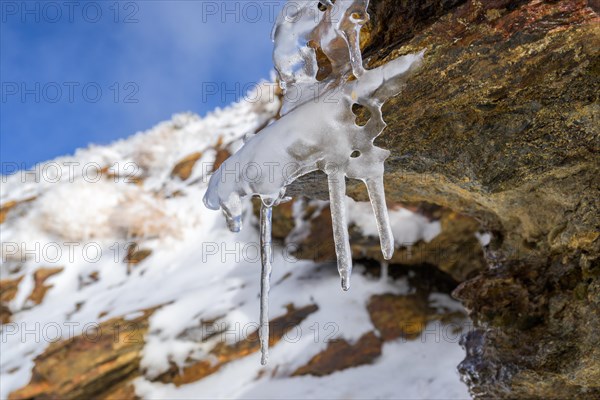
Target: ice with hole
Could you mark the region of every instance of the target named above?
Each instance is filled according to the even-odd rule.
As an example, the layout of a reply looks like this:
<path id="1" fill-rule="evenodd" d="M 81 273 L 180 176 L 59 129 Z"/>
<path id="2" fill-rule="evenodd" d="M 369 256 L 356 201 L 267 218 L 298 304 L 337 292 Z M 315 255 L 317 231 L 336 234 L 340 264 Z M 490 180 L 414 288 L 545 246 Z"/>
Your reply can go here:
<path id="1" fill-rule="evenodd" d="M 394 241 L 386 204 L 383 181 L 384 163 L 390 151 L 374 146 L 373 141 L 385 128 L 381 107 L 386 100 L 400 92 L 408 77 L 422 62 L 423 52 L 401 56 L 369 71 L 363 67 L 359 44 L 361 26 L 368 21 L 368 0 L 339 0 L 322 2 L 312 1 L 295 3 L 296 7 L 284 7 L 273 28 L 274 62 L 284 94 L 280 118 L 246 140 L 242 148 L 225 161 L 211 178 L 204 200 L 206 207 L 216 210 L 222 209 L 230 230 L 239 231 L 242 226 L 242 197 L 256 195 L 262 200 L 260 219 L 262 261 L 260 315 L 260 334 L 263 365 L 267 363 L 269 327 L 268 306 L 269 279 L 271 268 L 271 208 L 285 199 L 286 187 L 299 177 L 317 170 L 323 171 L 327 175 L 337 264 L 343 290 L 349 290 L 352 263 L 347 224 L 347 216 L 345 200 L 346 178 L 362 180 L 366 185 L 377 224 L 383 256 L 386 260 L 391 258 L 394 250 Z M 364 126 L 357 125 L 353 105 L 363 106 L 370 117 Z"/>

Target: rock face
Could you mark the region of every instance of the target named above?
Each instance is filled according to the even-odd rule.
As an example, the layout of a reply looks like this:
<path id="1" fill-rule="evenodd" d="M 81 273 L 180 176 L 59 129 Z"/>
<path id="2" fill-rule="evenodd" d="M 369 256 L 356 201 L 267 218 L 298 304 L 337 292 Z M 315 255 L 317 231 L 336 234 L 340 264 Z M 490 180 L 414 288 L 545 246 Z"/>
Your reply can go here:
<path id="1" fill-rule="evenodd" d="M 309 375 L 320 376 L 328 375 L 344 369 L 371 363 L 381 355 L 382 340 L 373 332 L 368 332 L 358 339 L 355 344 L 349 344 L 345 339 L 338 339 L 329 343 L 326 350 L 316 355 L 305 365 L 297 369 L 291 376 Z"/>
<path id="2" fill-rule="evenodd" d="M 165 383 L 172 383 L 178 386 L 200 380 L 218 371 L 221 367 L 230 362 L 247 356 L 260 350 L 260 344 L 258 332 L 257 330 L 252 331 L 248 336 L 232 344 L 225 341 L 225 335 L 220 335 L 223 331 L 214 330 L 213 336 L 220 336 L 219 340 L 214 347 L 210 350 L 208 358 L 196 361 L 180 370 L 175 364 L 172 369 L 161 375 L 157 379 Z M 287 313 L 274 319 L 269 322 L 269 327 L 271 334 L 269 338 L 269 346 L 273 346 L 283 338 L 288 331 L 296 326 L 311 314 L 318 310 L 318 306 L 312 304 L 305 306 L 296 308 L 293 304 L 289 304 L 287 308 Z"/>
<path id="3" fill-rule="evenodd" d="M 423 0 L 419 1 L 370 0 L 371 21 L 364 27 L 361 45 L 367 66 L 372 68 L 405 53 L 427 48 L 424 66 L 408 81 L 406 90 L 383 107 L 388 126 L 376 144 L 391 151 L 386 167 L 386 190 L 389 206 L 403 205 L 440 222 L 442 232 L 431 241 L 397 249 L 389 268 L 390 279 L 404 277 L 415 291 L 409 294 L 385 293 L 372 295 L 364 305 L 374 328 L 352 340 L 338 337 L 299 368 L 271 375 L 322 376 L 378 360 L 388 342 L 416 339 L 428 322 L 461 320 L 460 311 L 431 308 L 431 292 L 454 293 L 469 311 L 475 327 L 462 339 L 467 355 L 458 368 L 476 398 L 600 398 L 600 249 L 599 160 L 600 26 L 598 1 Z M 135 398 L 133 382 L 146 374 L 140 363 L 154 308 L 148 308 L 139 317 L 123 316 L 102 322 L 92 338 L 82 335 L 52 344 L 36 357 L 31 382 L 11 393 L 10 398 Z M 244 340 L 233 343 L 218 339 L 221 332 L 215 331 L 205 357 L 188 359 L 184 368 L 173 364 L 171 369 L 150 379 L 176 387 L 208 378 L 259 350 L 256 330 Z M 309 224 L 310 234 L 298 241 L 297 257 L 322 261 L 335 260 L 329 207 L 304 207 L 302 218 L 295 216 L 295 202 L 275 207 L 273 236 L 287 240 L 300 219 Z M 271 320 L 271 345 L 281 342 L 287 332 L 318 311 L 318 303 L 301 303 Z M 365 265 L 364 273 L 378 275 L 381 254 L 377 238 L 365 237 L 350 226 L 353 257 Z M 0 281 L 0 323 L 5 324 L 17 319 L 21 310 L 10 309 L 23 279 L 16 276 Z M 68 265 L 64 270 L 45 268 L 35 274 L 26 307 L 37 307 L 59 274 L 68 274 Z M 316 173 L 299 180 L 287 193 L 328 199 L 326 180 Z M 132 276 L 142 276 L 142 266 L 161 254 L 132 244 L 123 260 Z M 193 186 L 192 173 L 204 149 L 180 155 L 170 177 Z M 0 204 L 0 223 L 9 224 L 21 215 L 30 199 Z M 348 182 L 348 194 L 357 200 L 368 200 L 362 183 Z M 180 334 L 192 342 L 206 322 L 197 315 L 188 315 L 200 324 Z M 215 169 L 231 153 L 220 141 L 215 147 Z M 475 234 L 482 231 L 491 232 L 491 242 L 483 252 Z M 99 280 L 99 271 L 87 271 L 80 285 L 90 285 Z M 177 191 L 167 195 L 175 199 L 185 195 Z M 131 182 L 143 185 L 142 177 Z M 289 278 L 286 274 L 274 286 Z"/>
<path id="4" fill-rule="evenodd" d="M 142 315 L 134 319 L 114 318 L 92 327 L 80 335 L 67 340 L 54 343 L 47 348 L 44 353 L 36 358 L 31 381 L 27 386 L 10 394 L 9 399 L 59 398 L 64 399 L 86 398 L 111 399 L 135 398 L 132 380 L 139 375 L 140 354 L 144 344 L 144 336 L 148 328 L 148 319 L 154 310 L 145 310 Z"/>
<path id="5" fill-rule="evenodd" d="M 202 153 L 198 152 L 195 152 L 185 157 L 181 160 L 174 166 L 170 176 L 175 176 L 179 177 L 183 181 L 187 180 L 191 175 L 193 168 L 198 160 L 202 157 Z"/>
<path id="6" fill-rule="evenodd" d="M 486 254 L 487 269 L 465 282 L 454 292 L 470 312 L 477 328 L 465 338 L 467 356 L 459 369 L 475 397 L 545 398 L 600 398 L 600 264 L 599 257 L 600 241 L 600 105 L 597 98 L 600 91 L 600 8 L 597 1 L 568 0 L 560 1 L 436 1 L 400 2 L 393 0 L 372 0 L 370 7 L 371 22 L 363 29 L 363 56 L 371 68 L 403 54 L 427 48 L 424 65 L 408 83 L 404 93 L 388 102 L 383 108 L 388 127 L 376 142 L 392 152 L 386 166 L 386 191 L 389 203 L 422 201 L 439 205 L 476 218 L 493 237 Z M 325 180 L 315 176 L 304 177 L 290 192 L 309 192 L 312 197 L 327 199 Z M 356 200 L 367 200 L 361 184 L 349 181 L 348 192 Z"/>

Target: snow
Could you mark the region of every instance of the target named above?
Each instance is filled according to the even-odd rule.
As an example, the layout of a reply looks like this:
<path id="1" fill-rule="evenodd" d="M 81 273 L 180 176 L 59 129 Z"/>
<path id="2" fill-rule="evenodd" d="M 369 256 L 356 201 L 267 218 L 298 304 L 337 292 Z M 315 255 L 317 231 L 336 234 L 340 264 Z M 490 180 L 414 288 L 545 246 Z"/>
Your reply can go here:
<path id="1" fill-rule="evenodd" d="M 0 203 L 33 199 L 10 213 L 1 230 L 2 256 L 0 271 L 4 280 L 22 277 L 16 297 L 9 303 L 13 322 L 1 326 L 0 399 L 29 382 L 35 358 L 53 341 L 85 333 L 112 317 L 134 318 L 142 310 L 159 307 L 150 318 L 141 363 L 143 374 L 135 383 L 136 394 L 145 398 L 385 398 L 468 398 L 467 390 L 458 377 L 455 367 L 464 355 L 455 339 L 430 340 L 426 335 L 414 341 L 385 342 L 382 356 L 372 365 L 356 367 L 322 377 L 290 377 L 291 373 L 327 347 L 329 339 L 340 337 L 352 342 L 374 329 L 365 306 L 372 295 L 385 293 L 406 294 L 413 292 L 405 280 L 378 279 L 362 274 L 363 266 L 356 265 L 352 292 L 335 290 L 339 278 L 333 265 L 291 259 L 284 248 L 270 244 L 268 217 L 263 219 L 261 240 L 257 243 L 259 221 L 250 211 L 249 194 L 261 194 L 265 217 L 284 196 L 284 187 L 299 176 L 319 168 L 329 174 L 340 273 L 344 288 L 349 288 L 350 262 L 347 233 L 348 224 L 355 224 L 367 235 L 380 235 L 383 254 L 390 258 L 394 242 L 407 243 L 434 238 L 440 226 L 404 209 L 392 210 L 388 216 L 382 182 L 383 162 L 389 153 L 372 145 L 373 139 L 385 128 L 379 108 L 385 99 L 399 92 L 403 78 L 419 64 L 423 54 L 403 56 L 379 68 L 365 72 L 356 54 L 358 26 L 366 20 L 366 0 L 335 2 L 345 15 L 335 30 L 328 25 L 319 44 L 325 52 L 340 33 L 349 44 L 347 57 L 335 64 L 332 77 L 315 86 L 319 90 L 336 88 L 332 103 L 303 101 L 291 105 L 289 96 L 285 98 L 284 118 L 272 121 L 279 109 L 278 101 L 244 101 L 201 117 L 190 113 L 179 114 L 153 128 L 106 146 L 93 146 L 36 166 L 33 170 L 3 178 Z M 206 356 L 218 339 L 235 342 L 262 326 L 261 339 L 266 339 L 267 299 L 272 318 L 285 314 L 288 303 L 300 307 L 316 303 L 318 309 L 269 350 L 271 366 L 261 366 L 258 354 L 233 361 L 205 379 L 178 387 L 152 381 L 174 363 L 180 367 Z M 45 282 L 52 286 L 38 306 L 28 299 L 34 285 L 34 272 L 47 266 L 64 268 Z M 355 203 L 345 197 L 344 176 L 364 179 L 370 192 L 371 204 Z M 174 165 L 194 151 L 202 154 L 186 182 L 170 175 Z M 183 333 L 197 331 L 200 321 L 216 319 L 227 328 L 224 333 L 205 340 Z M 153 253 L 131 270 L 123 260 L 131 241 Z M 238 151 L 208 180 L 219 141 Z M 287 90 L 295 83 L 314 84 L 314 75 L 302 66 L 289 72 Z M 372 118 L 364 127 L 355 126 L 351 106 L 359 102 L 371 110 Z M 293 31 L 299 41 L 315 27 L 298 28 L 282 23 L 276 37 Z M 443 294 L 432 294 L 431 301 L 435 306 L 458 305 Z M 211 208 L 223 207 L 228 221 L 201 205 L 202 196 Z M 259 166 L 259 179 L 248 179 L 252 162 Z M 261 250 L 267 261 L 260 280 L 255 278 L 261 265 Z M 283 45 L 284 55 L 297 50 L 297 42 Z M 263 291 L 262 313 L 256 313 L 257 296 Z M 294 203 L 296 218 L 306 200 Z M 294 237 L 310 234 L 299 225 Z M 352 72 L 359 79 L 341 86 Z M 360 158 L 349 157 L 355 149 L 361 152 Z M 237 234 L 243 219 L 248 228 Z M 260 134 L 252 135 L 266 123 L 270 123 Z M 444 330 L 441 324 L 427 329 Z M 58 253 L 50 260 L 49 249 Z"/>
<path id="2" fill-rule="evenodd" d="M 426 217 L 412 212 L 402 207 L 399 207 L 388 211 L 390 223 L 394 240 L 397 245 L 406 246 L 412 245 L 421 240 L 429 242 L 434 238 L 441 233 L 441 223 L 438 221 L 429 221 Z M 370 207 L 368 203 L 362 202 L 357 202 L 347 196 L 346 201 L 349 216 L 348 225 L 355 225 L 361 232 L 364 236 L 378 236 L 378 227 L 370 214 Z"/>
<path id="3" fill-rule="evenodd" d="M 140 186 L 112 180 L 88 183 L 81 176 L 70 183 L 67 178 L 56 184 L 12 181 L 1 202 L 39 196 L 17 212 L 11 211 L 1 229 L 3 254 L 1 267 L 2 279 L 23 277 L 16 297 L 10 304 L 14 322 L 2 326 L 0 381 L 0 399 L 29 382 L 35 358 L 58 336 L 66 338 L 93 330 L 99 323 L 118 316 L 133 318 L 141 310 L 162 305 L 151 317 L 141 364 L 145 375 L 136 382 L 136 391 L 145 398 L 179 397 L 321 397 L 344 398 L 350 391 L 357 397 L 398 397 L 427 398 L 452 396 L 468 398 L 466 387 L 459 381 L 454 368 L 464 356 L 458 343 L 397 342 L 385 344 L 382 357 L 373 365 L 358 367 L 323 377 L 289 377 L 290 373 L 327 347 L 328 337 L 342 337 L 352 342 L 374 328 L 365 307 L 371 294 L 412 292 L 405 281 L 382 281 L 361 274 L 362 267 L 357 265 L 352 292 L 336 291 L 337 273 L 332 265 L 292 259 L 283 247 L 274 246 L 270 300 L 271 318 L 285 314 L 287 303 L 300 307 L 315 303 L 319 308 L 270 350 L 270 367 L 261 367 L 259 354 L 233 361 L 216 373 L 200 381 L 179 387 L 150 381 L 170 366 L 170 361 L 184 367 L 186 360 L 203 358 L 218 339 L 239 340 L 260 326 L 257 301 L 261 286 L 256 274 L 261 265 L 256 217 L 248 211 L 243 216 L 249 228 L 238 234 L 231 233 L 218 214 L 206 209 L 200 201 L 208 186 L 202 163 L 213 163 L 213 146 L 222 132 L 228 132 L 227 140 L 240 138 L 274 116 L 276 107 L 257 113 L 257 104 L 242 103 L 201 119 L 185 114 L 185 122 L 167 121 L 148 131 L 104 147 L 94 146 L 63 159 L 81 163 L 94 159 L 121 164 L 142 153 L 155 164 L 142 170 L 146 180 Z M 129 237 L 129 225 L 148 218 L 158 207 L 169 219 L 174 231 L 160 236 L 150 229 L 141 237 Z M 395 231 L 397 220 L 406 226 L 400 231 L 413 238 L 421 237 L 432 223 L 408 211 L 392 210 L 390 216 Z M 41 304 L 35 306 L 27 298 L 34 286 L 33 273 L 41 267 L 60 267 L 64 270 L 45 281 L 51 286 Z M 217 319 L 228 327 L 228 335 L 202 340 L 181 333 L 198 327 L 199 320 Z M 169 176 L 170 169 L 180 159 L 196 149 L 204 154 L 185 183 Z M 376 232 L 369 204 L 346 201 L 352 210 L 350 220 L 372 235 Z M 152 254 L 128 273 L 123 260 L 129 242 L 135 239 L 141 248 L 152 249 Z M 4 250 L 15 243 L 27 250 L 58 244 L 61 257 L 50 263 L 43 251 L 9 255 Z M 130 201 L 128 220 L 118 212 L 131 193 L 142 201 Z M 327 202 L 297 201 L 294 205 L 299 220 L 303 203 L 324 207 Z M 146 138 L 151 138 L 153 150 L 143 148 Z M 398 380 L 398 371 L 409 373 L 406 379 Z M 461 308 L 441 293 L 438 297 Z M 97 271 L 98 281 L 86 278 Z M 264 369 L 268 372 L 256 381 L 255 377 Z M 312 387 L 322 388 L 322 393 L 310 392 Z M 445 392 L 437 392 L 438 384 L 445 386 Z M 183 193 L 179 196 L 168 196 L 177 190 Z M 109 204 L 122 204 L 110 210 Z M 432 304 L 438 302 L 432 294 Z M 347 385 L 348 392 L 339 389 Z"/>
<path id="4" fill-rule="evenodd" d="M 457 343 L 433 339 L 428 341 L 393 342 L 384 344 L 381 357 L 372 365 L 355 367 L 324 377 L 304 376 L 289 378 L 281 375 L 279 371 L 271 369 L 258 380 L 256 378 L 255 360 L 248 358 L 226 366 L 218 373 L 197 382 L 179 387 L 169 384 L 152 383 L 140 378 L 137 383 L 137 394 L 155 399 L 207 399 L 228 398 L 251 399 L 279 399 L 283 398 L 330 399 L 469 399 L 468 393 L 462 385 L 456 385 L 459 379 L 453 359 L 461 357 L 462 353 Z M 272 351 L 274 356 L 285 357 L 285 353 Z M 430 332 L 437 328 L 433 324 L 427 328 Z M 285 360 L 291 359 L 296 354 L 291 354 Z M 441 370 L 451 371 L 440 375 Z M 275 377 L 270 375 L 275 371 Z"/>
<path id="5" fill-rule="evenodd" d="M 490 242 L 492 237 L 492 234 L 489 232 L 485 232 L 479 233 L 481 232 L 476 232 L 475 235 L 482 247 L 483 247 L 487 246 Z"/>
<path id="6" fill-rule="evenodd" d="M 182 363 L 190 352 L 199 351 L 201 346 L 177 340 L 176 336 L 189 324 L 195 323 L 192 316 L 208 307 L 215 313 L 224 312 L 237 304 L 221 293 L 227 288 L 239 286 L 240 279 L 233 274 L 227 279 L 223 276 L 239 266 L 234 262 L 223 263 L 219 254 L 206 258 L 198 244 L 214 243 L 215 235 L 225 227 L 215 223 L 216 216 L 204 208 L 200 201 L 206 188 L 208 166 L 213 162 L 215 145 L 219 139 L 226 143 L 256 129 L 272 118 L 279 106 L 275 103 L 257 103 L 241 102 L 202 118 L 188 114 L 178 115 L 152 129 L 104 147 L 94 146 L 76 152 L 74 156 L 63 157 L 41 164 L 60 166 L 59 179 L 49 180 L 41 165 L 32 172 L 21 172 L 3 179 L 1 204 L 37 196 L 16 216 L 9 216 L 1 228 L 2 256 L 0 268 L 2 280 L 23 276 L 16 296 L 9 305 L 13 314 L 12 323 L 1 326 L 2 344 L 0 399 L 29 382 L 34 358 L 49 345 L 45 331 L 57 326 L 59 336 L 65 339 L 79 334 L 103 321 L 152 307 L 171 303 L 167 308 L 181 319 L 168 319 L 151 326 L 146 359 L 151 359 L 150 373 L 164 369 L 170 358 Z M 86 166 L 122 165 L 132 161 L 146 177 L 143 184 L 138 186 L 119 179 L 100 179 L 84 173 Z M 41 267 L 64 267 L 63 271 L 45 281 L 52 286 L 39 306 L 27 299 L 34 286 L 33 273 Z M 189 154 L 192 148 L 203 153 L 187 183 L 171 178 L 170 171 L 177 161 Z M 129 243 L 133 240 L 154 252 L 129 275 L 123 259 Z M 93 271 L 99 274 L 98 281 L 88 285 L 81 284 Z M 241 243 L 228 236 L 222 236 L 226 245 Z M 180 191 L 182 196 L 168 197 L 174 191 Z M 215 268 L 201 268 L 207 262 Z"/>

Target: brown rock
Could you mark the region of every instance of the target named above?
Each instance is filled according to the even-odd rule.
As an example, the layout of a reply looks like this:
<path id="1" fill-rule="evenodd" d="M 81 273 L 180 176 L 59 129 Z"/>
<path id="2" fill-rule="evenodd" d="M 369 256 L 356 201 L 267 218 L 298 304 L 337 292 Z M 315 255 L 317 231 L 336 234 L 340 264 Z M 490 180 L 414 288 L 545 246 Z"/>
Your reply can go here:
<path id="1" fill-rule="evenodd" d="M 162 382 L 170 382 L 178 386 L 199 380 L 217 371 L 225 364 L 232 361 L 249 355 L 256 352 L 260 349 L 260 344 L 258 335 L 258 331 L 255 330 L 244 339 L 232 344 L 228 344 L 224 341 L 220 341 L 210 352 L 211 358 L 203 360 L 196 361 L 185 367 L 181 371 L 175 366 L 169 371 L 158 378 Z M 299 324 L 309 315 L 319 309 L 316 305 L 310 305 L 299 308 L 289 305 L 287 313 L 270 321 L 269 326 L 270 331 L 269 344 L 271 347 L 281 340 L 288 331 Z"/>
<path id="2" fill-rule="evenodd" d="M 10 201 L 0 206 L 0 224 L 2 224 L 5 220 L 8 213 L 17 203 L 16 201 Z"/>
<path id="3" fill-rule="evenodd" d="M 10 323 L 12 315 L 12 313 L 8 306 L 4 304 L 0 304 L 0 324 L 5 324 Z"/>
<path id="4" fill-rule="evenodd" d="M 14 200 L 9 201 L 1 205 L 0 206 L 0 224 L 4 223 L 10 210 L 14 209 L 23 204 L 25 204 L 31 202 L 37 198 L 35 197 L 31 197 L 23 200 L 16 201 Z"/>
<path id="5" fill-rule="evenodd" d="M 18 290 L 18 286 L 23 278 L 21 275 L 20 277 L 12 279 L 6 279 L 0 280 L 0 302 L 5 303 L 10 302 L 16 295 Z"/>
<path id="6" fill-rule="evenodd" d="M 429 320 L 429 315 L 431 311 L 428 306 L 427 299 L 422 296 L 412 295 L 401 295 L 385 294 L 372 296 L 367 306 L 371 320 L 379 332 L 383 340 L 387 341 L 402 337 L 406 339 L 414 339 L 418 337 L 425 328 Z"/>
<path id="7" fill-rule="evenodd" d="M 23 278 L 23 276 L 13 279 L 6 279 L 0 280 L 0 323 L 5 324 L 10 322 L 12 314 L 8 305 L 9 302 L 14 299 L 18 291 L 18 286 Z"/>
<path id="8" fill-rule="evenodd" d="M 436 266 L 454 278 L 457 282 L 461 282 L 485 269 L 486 264 L 482 247 L 475 235 L 480 229 L 480 223 L 473 218 L 465 216 L 444 208 L 433 208 L 424 204 L 412 207 L 413 211 L 433 213 L 432 217 L 439 219 L 442 227 L 441 233 L 429 242 L 420 241 L 408 248 L 406 244 L 398 243 L 393 257 L 388 263 L 417 266 L 427 264 Z M 336 257 L 331 224 L 331 214 L 328 206 L 321 210 L 305 208 L 303 219 L 308 221 L 310 234 L 300 241 L 292 243 L 295 247 L 289 250 L 298 249 L 293 255 L 301 259 L 312 259 L 316 261 L 335 261 Z M 383 261 L 379 238 L 363 236 L 359 229 L 350 227 L 350 243 L 354 259 Z M 274 208 L 273 213 L 273 237 L 283 241 L 295 226 L 291 203 L 285 203 Z M 255 213 L 258 212 L 259 202 L 255 201 Z"/>
<path id="9" fill-rule="evenodd" d="M 34 279 L 35 285 L 33 290 L 28 299 L 32 301 L 36 304 L 40 304 L 42 302 L 45 295 L 48 289 L 50 289 L 53 285 L 46 285 L 45 282 L 48 278 L 63 271 L 64 267 L 59 267 L 57 268 L 43 268 L 37 269 L 34 273 Z"/>
<path id="10" fill-rule="evenodd" d="M 212 167 L 212 172 L 216 171 L 221 165 L 225 160 L 231 156 L 231 154 L 227 148 L 221 147 L 222 148 L 217 148 L 215 158 L 215 160 Z"/>
<path id="11" fill-rule="evenodd" d="M 374 67 L 403 54 L 427 48 L 424 64 L 407 83 L 405 91 L 382 107 L 388 127 L 375 143 L 392 152 L 386 163 L 385 187 L 389 204 L 426 201 L 476 219 L 494 238 L 484 253 L 488 267 L 471 271 L 459 265 L 456 277 L 471 278 L 456 292 L 480 329 L 470 333 L 465 340 L 467 357 L 459 369 L 477 398 L 600 398 L 600 358 L 597 333 L 600 329 L 598 301 L 600 294 L 600 180 L 600 143 L 598 94 L 600 90 L 600 23 L 598 2 L 582 0 L 543 1 L 535 0 L 444 0 L 420 2 L 400 2 L 393 0 L 373 0 L 370 4 L 370 21 L 363 44 L 368 67 Z M 329 196 L 323 174 L 312 174 L 296 182 L 287 192 L 325 199 Z M 362 182 L 348 181 L 347 194 L 358 200 L 368 200 Z"/>
<path id="12" fill-rule="evenodd" d="M 436 212 L 436 216 L 441 222 L 441 233 L 429 242 L 420 241 L 410 246 L 400 243 L 389 263 L 393 264 L 417 266 L 426 264 L 435 266 L 452 277 L 458 283 L 476 275 L 480 271 L 485 269 L 486 264 L 482 247 L 475 235 L 480 229 L 480 224 L 474 219 L 440 207 Z M 383 261 L 378 237 L 365 237 L 357 230 L 351 230 L 351 246 L 354 259 L 369 259 Z"/>
<path id="13" fill-rule="evenodd" d="M 201 152 L 195 152 L 185 157 L 178 162 L 173 168 L 171 175 L 173 177 L 177 176 L 183 181 L 187 180 L 190 176 L 197 161 L 201 158 L 202 154 Z"/>
<path id="14" fill-rule="evenodd" d="M 144 176 L 140 175 L 138 169 L 141 168 L 137 165 L 131 164 L 131 171 L 124 171 L 128 173 L 120 175 L 110 170 L 110 166 L 106 166 L 100 169 L 100 174 L 106 179 L 110 181 L 117 182 L 123 182 L 138 185 L 142 185 L 144 181 Z"/>
<path id="15" fill-rule="evenodd" d="M 335 248 L 333 241 L 333 232 L 331 222 L 331 213 L 328 206 L 322 210 L 316 211 L 307 209 L 305 219 L 309 219 L 310 229 L 310 233 L 301 243 L 293 243 L 298 248 L 294 255 L 298 258 L 303 259 L 311 259 L 317 261 L 330 261 L 336 259 Z"/>
<path id="16" fill-rule="evenodd" d="M 343 339 L 338 339 L 330 342 L 325 350 L 315 356 L 305 365 L 297 369 L 291 376 L 310 375 L 323 376 L 349 368 L 372 363 L 375 359 L 381 355 L 382 340 L 376 336 L 374 332 L 368 332 L 361 337 L 356 343 L 352 344 Z"/>
<path id="17" fill-rule="evenodd" d="M 272 238 L 276 240 L 284 241 L 293 229 L 295 225 L 294 223 L 293 208 L 294 200 L 282 203 L 272 209 Z M 258 197 L 254 197 L 252 200 L 254 214 L 258 217 L 260 214 L 261 201 Z"/>
<path id="18" fill-rule="evenodd" d="M 144 340 L 148 327 L 148 318 L 155 309 L 145 310 L 143 315 L 132 320 L 126 320 L 122 318 L 115 318 L 99 324 L 96 329 L 90 329 L 80 336 L 50 344 L 44 352 L 36 358 L 31 380 L 28 385 L 10 394 L 8 399 L 38 399 L 42 398 L 61 399 L 76 399 L 105 398 L 103 399 L 132 398 L 131 381 L 140 374 L 139 367 Z"/>
<path id="19" fill-rule="evenodd" d="M 139 248 L 138 243 L 133 243 L 127 248 L 127 253 L 123 261 L 127 264 L 128 271 L 130 271 L 131 267 L 136 265 L 145 259 L 152 254 L 152 250 L 148 249 Z"/>

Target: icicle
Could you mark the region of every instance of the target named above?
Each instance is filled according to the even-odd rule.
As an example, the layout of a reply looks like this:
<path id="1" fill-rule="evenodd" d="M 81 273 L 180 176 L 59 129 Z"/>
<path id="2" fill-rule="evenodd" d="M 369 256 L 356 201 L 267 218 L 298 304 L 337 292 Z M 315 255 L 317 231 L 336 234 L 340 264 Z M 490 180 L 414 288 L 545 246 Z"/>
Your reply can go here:
<path id="1" fill-rule="evenodd" d="M 333 231 L 338 270 L 341 278 L 342 290 L 347 291 L 350 287 L 350 280 L 352 269 L 352 262 L 347 223 L 345 196 L 345 191 L 346 187 L 344 174 L 339 172 L 331 172 L 328 176 L 328 181 L 330 197 L 330 203 Z"/>
<path id="2" fill-rule="evenodd" d="M 384 187 L 383 184 L 383 177 L 373 179 L 367 179 L 365 183 L 366 183 L 370 199 L 375 216 L 377 224 L 380 240 L 381 249 L 385 260 L 388 260 L 392 258 L 394 250 L 394 239 L 390 223 L 386 204 Z"/>
<path id="3" fill-rule="evenodd" d="M 387 282 L 389 279 L 389 265 L 388 261 L 382 261 L 380 265 L 381 269 L 380 278 L 381 282 Z"/>
<path id="4" fill-rule="evenodd" d="M 268 125 L 255 135 L 248 135 L 242 148 L 222 163 L 211 177 L 204 200 L 207 207 L 215 210 L 221 208 L 226 216 L 229 228 L 234 231 L 241 230 L 242 196 L 260 195 L 263 202 L 261 209 L 261 252 L 262 256 L 260 338 L 264 365 L 268 357 L 268 296 L 271 267 L 271 207 L 281 200 L 286 187 L 299 177 L 318 170 L 324 171 L 328 177 L 332 221 L 337 262 L 343 290 L 349 290 L 352 265 L 345 202 L 345 178 L 360 179 L 366 184 L 377 224 L 384 259 L 391 259 L 394 249 L 394 241 L 386 205 L 383 181 L 384 163 L 390 152 L 374 145 L 373 141 L 386 127 L 381 108 L 385 101 L 401 92 L 409 76 L 422 64 L 424 51 L 399 57 L 376 68 L 364 70 L 359 44 L 360 27 L 368 20 L 368 0 L 339 0 L 333 8 L 333 0 L 323 0 L 324 11 L 318 2 L 304 2 L 289 16 L 285 7 L 278 18 L 273 31 L 274 47 L 273 58 L 282 88 L 286 88 L 279 119 Z M 365 126 L 358 126 L 352 109 L 355 104 L 364 106 L 372 115 Z M 329 75 L 317 78 L 319 67 L 318 51 L 324 53 L 331 62 Z M 266 172 L 250 179 L 246 173 L 247 167 L 253 165 Z M 265 198 L 276 201 L 265 202 Z"/>
<path id="5" fill-rule="evenodd" d="M 272 253 L 271 242 L 272 218 L 272 207 L 264 202 L 261 203 L 260 218 L 260 235 L 261 257 L 262 264 L 261 275 L 260 313 L 260 324 L 259 335 L 262 355 L 261 360 L 261 365 L 266 365 L 268 358 L 269 334 L 269 313 L 268 308 L 269 302 L 268 298 L 270 286 L 270 277 L 272 269 L 271 262 Z"/>

